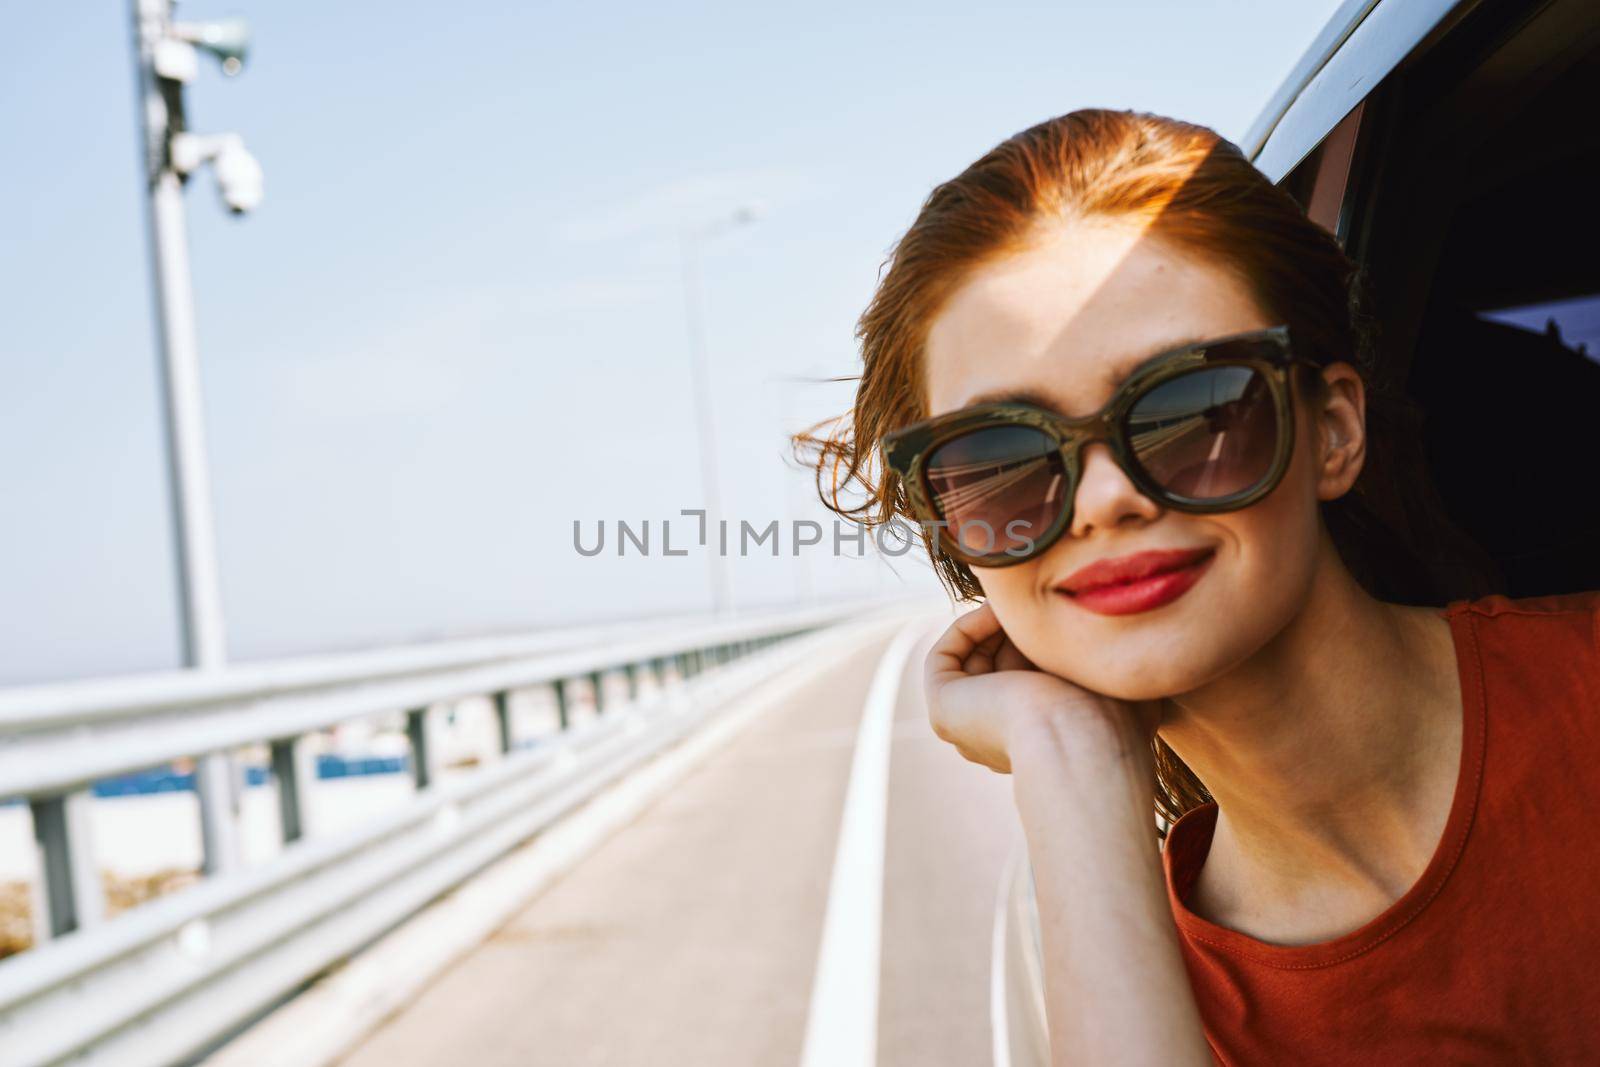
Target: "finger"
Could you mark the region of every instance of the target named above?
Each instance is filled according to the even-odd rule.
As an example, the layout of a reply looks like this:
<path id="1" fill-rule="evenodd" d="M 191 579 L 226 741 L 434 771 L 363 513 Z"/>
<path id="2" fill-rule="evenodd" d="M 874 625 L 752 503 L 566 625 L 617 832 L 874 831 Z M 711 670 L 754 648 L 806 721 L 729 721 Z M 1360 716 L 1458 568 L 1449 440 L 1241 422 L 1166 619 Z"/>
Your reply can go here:
<path id="1" fill-rule="evenodd" d="M 992 658 L 1009 639 L 1003 630 L 998 630 L 994 634 L 977 643 L 976 650 Z"/>
<path id="2" fill-rule="evenodd" d="M 974 653 L 980 643 L 1000 631 L 1000 625 L 990 606 L 986 604 L 976 610 L 956 618 L 930 650 L 926 663 L 926 678 L 931 683 L 946 678 L 966 674 L 965 664 Z"/>
<path id="3" fill-rule="evenodd" d="M 1016 647 L 1014 643 L 1008 639 L 1001 646 L 994 655 L 993 659 L 996 670 L 1037 670 L 1036 665 Z"/>
<path id="4" fill-rule="evenodd" d="M 976 644 L 973 653 L 969 656 L 964 665 L 966 672 L 973 675 L 990 673 L 996 669 L 996 654 L 1007 644 L 1007 637 L 1003 630 L 998 630 L 993 634 Z"/>
<path id="5" fill-rule="evenodd" d="M 979 680 L 964 673 L 958 678 L 949 680 L 942 686 L 937 701 L 928 701 L 929 721 L 936 735 L 961 750 L 969 742 L 974 731 L 974 717 L 981 714 L 987 702 L 982 699 L 982 691 L 972 692 L 972 686 Z"/>

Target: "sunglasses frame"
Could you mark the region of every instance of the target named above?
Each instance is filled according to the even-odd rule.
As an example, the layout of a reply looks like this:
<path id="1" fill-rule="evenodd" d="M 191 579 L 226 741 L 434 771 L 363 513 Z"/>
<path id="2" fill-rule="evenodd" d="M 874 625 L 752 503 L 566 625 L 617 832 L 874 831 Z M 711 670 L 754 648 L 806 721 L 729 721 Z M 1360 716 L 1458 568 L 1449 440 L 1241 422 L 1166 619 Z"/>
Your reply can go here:
<path id="1" fill-rule="evenodd" d="M 1143 495 L 1164 506 L 1189 513 L 1218 513 L 1244 508 L 1269 493 L 1281 480 L 1293 451 L 1296 427 L 1289 373 L 1292 365 L 1321 366 L 1293 351 L 1287 325 L 1223 336 L 1161 352 L 1138 365 L 1099 411 L 1075 419 L 1032 404 L 1015 402 L 981 404 L 951 412 L 885 434 L 879 447 L 886 466 L 901 476 L 913 513 L 925 524 L 937 524 L 939 549 L 968 566 L 1001 567 L 1020 564 L 1045 552 L 1071 523 L 1082 469 L 1081 449 L 1094 441 L 1106 441 L 1116 463 Z M 1163 488 L 1145 473 L 1127 438 L 1125 420 L 1137 402 L 1153 388 L 1203 367 L 1245 366 L 1260 371 L 1272 394 L 1279 426 L 1276 450 L 1267 473 L 1253 486 L 1221 498 L 1188 498 Z M 949 535 L 948 522 L 939 515 L 925 469 L 926 460 L 937 448 L 977 430 L 1015 425 L 1040 430 L 1054 441 L 1071 489 L 1060 515 L 1026 553 L 1002 552 L 978 555 L 966 551 Z"/>

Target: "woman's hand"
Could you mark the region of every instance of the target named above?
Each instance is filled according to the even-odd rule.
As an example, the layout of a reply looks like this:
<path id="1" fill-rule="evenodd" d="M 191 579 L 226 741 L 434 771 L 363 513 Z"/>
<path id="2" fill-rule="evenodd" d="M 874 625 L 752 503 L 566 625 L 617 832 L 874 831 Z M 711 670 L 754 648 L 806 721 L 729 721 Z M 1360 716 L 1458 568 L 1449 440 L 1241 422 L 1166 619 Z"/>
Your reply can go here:
<path id="1" fill-rule="evenodd" d="M 1067 731 L 1093 744 L 1106 743 L 1119 752 L 1147 750 L 1160 717 L 1156 702 L 1129 703 L 1098 694 L 1036 667 L 1019 651 L 1002 628 L 991 606 L 987 604 L 956 619 L 931 649 L 925 668 L 925 690 L 931 725 L 936 735 L 954 746 L 963 757 L 1002 773 L 1011 773 L 1011 753 L 1037 731 Z"/>
<path id="2" fill-rule="evenodd" d="M 1151 744 L 1163 701 L 1122 702 L 1038 669 L 1011 642 L 988 604 L 955 620 L 928 655 L 926 674 L 927 701 L 934 731 L 969 759 L 1006 774 L 1017 768 L 1011 784 L 1027 842 L 1039 918 L 1046 1006 L 1053 1063 L 1209 1065 L 1212 1061 L 1181 955 L 1157 848 L 1152 806 L 1153 762 Z"/>

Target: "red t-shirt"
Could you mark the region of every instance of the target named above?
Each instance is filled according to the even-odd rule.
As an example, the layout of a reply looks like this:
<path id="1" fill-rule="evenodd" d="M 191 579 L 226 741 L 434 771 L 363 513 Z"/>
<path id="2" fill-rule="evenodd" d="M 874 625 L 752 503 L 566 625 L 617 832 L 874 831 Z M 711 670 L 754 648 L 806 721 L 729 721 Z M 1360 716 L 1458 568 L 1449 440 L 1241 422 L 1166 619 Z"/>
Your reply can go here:
<path id="1" fill-rule="evenodd" d="M 1293 947 L 1268 943 L 1206 921 L 1183 903 L 1209 850 L 1217 810 L 1213 803 L 1187 813 L 1172 828 L 1163 854 L 1169 893 L 1187 968 L 1214 1055 L 1223 1065 L 1600 1064 L 1600 856 L 1590 847 L 1600 795 L 1600 603 L 1599 592 L 1514 600 L 1499 595 L 1452 603 L 1440 612 L 1451 622 L 1466 717 L 1458 781 L 1443 836 L 1420 879 L 1386 910 L 1356 930 L 1329 941 Z"/>

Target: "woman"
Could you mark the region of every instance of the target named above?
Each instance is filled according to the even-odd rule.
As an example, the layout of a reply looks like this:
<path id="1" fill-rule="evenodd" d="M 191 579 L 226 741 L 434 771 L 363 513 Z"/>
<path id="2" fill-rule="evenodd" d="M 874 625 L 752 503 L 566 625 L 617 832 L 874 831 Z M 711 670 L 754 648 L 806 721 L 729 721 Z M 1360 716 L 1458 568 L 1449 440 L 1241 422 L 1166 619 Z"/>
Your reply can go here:
<path id="1" fill-rule="evenodd" d="M 865 362 L 854 410 L 829 436 L 803 435 L 830 506 L 872 524 L 898 517 L 919 523 L 939 574 L 957 597 L 984 601 L 949 628 L 927 658 L 926 695 L 934 731 L 967 758 L 1010 774 L 1034 869 L 1053 1055 L 1057 1063 L 1373 1063 L 1594 1062 L 1600 1051 L 1600 866 L 1587 848 L 1588 798 L 1600 790 L 1600 652 L 1596 593 L 1532 599 L 1460 595 L 1469 566 L 1451 567 L 1443 534 L 1386 535 L 1369 502 L 1375 469 L 1396 485 L 1400 443 L 1380 440 L 1393 399 L 1374 375 L 1352 307 L 1357 272 L 1335 242 L 1225 141 L 1201 127 L 1131 112 L 1077 111 L 1015 135 L 933 192 L 899 245 L 859 328 Z M 846 508 L 838 493 L 853 481 L 867 490 L 865 503 Z"/>

